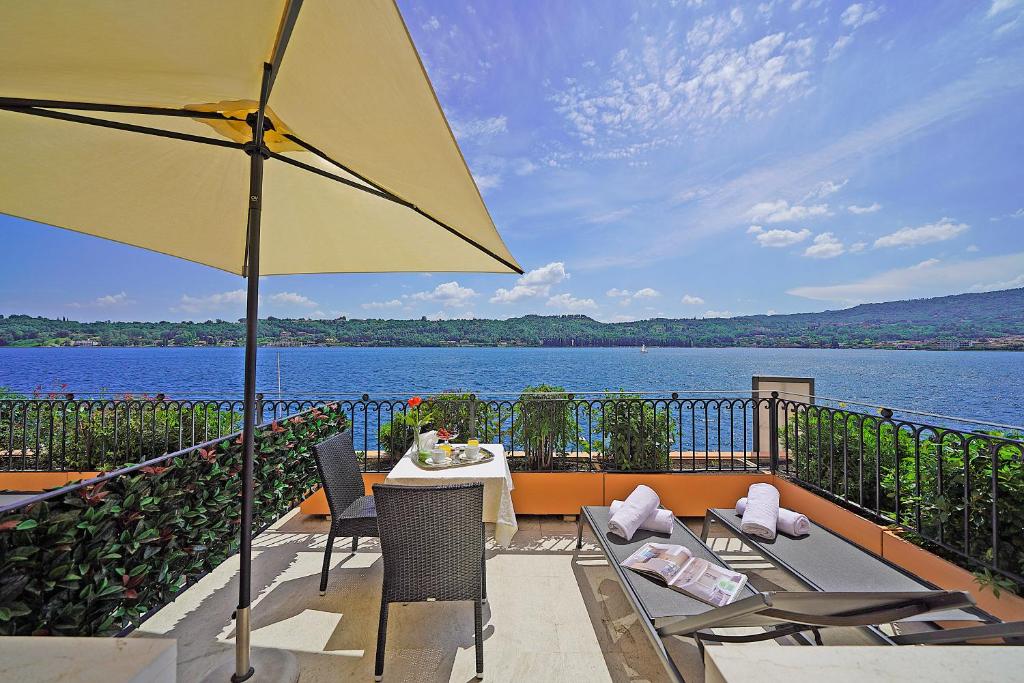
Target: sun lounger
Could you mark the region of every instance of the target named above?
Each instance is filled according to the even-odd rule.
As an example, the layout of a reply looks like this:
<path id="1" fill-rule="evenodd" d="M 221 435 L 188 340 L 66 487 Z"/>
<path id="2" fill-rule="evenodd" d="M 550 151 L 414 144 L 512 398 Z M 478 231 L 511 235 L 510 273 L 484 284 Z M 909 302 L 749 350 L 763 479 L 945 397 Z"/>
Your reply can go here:
<path id="1" fill-rule="evenodd" d="M 747 585 L 733 603 L 717 608 L 665 587 L 637 573 L 623 568 L 618 564 L 643 544 L 650 541 L 683 545 L 693 554 L 724 567 L 728 566 L 699 538 L 677 520 L 671 536 L 640 530 L 629 542 L 608 531 L 609 507 L 583 506 L 579 515 L 577 549 L 581 549 L 584 522 L 590 527 L 621 585 L 672 680 L 683 681 L 682 675 L 668 653 L 662 638 L 673 636 L 691 637 L 703 649 L 703 641 L 726 642 L 752 642 L 812 631 L 831 626 L 869 626 L 954 612 L 974 605 L 969 595 L 959 591 L 917 590 L 879 592 L 844 592 L 836 594 L 820 592 L 759 593 Z M 742 626 L 764 627 L 764 632 L 740 635 L 715 634 L 712 629 L 738 627 Z"/>
<path id="2" fill-rule="evenodd" d="M 935 591 L 936 586 L 919 578 L 812 521 L 810 534 L 796 538 L 779 533 L 773 541 L 757 538 L 743 532 L 740 528 L 741 517 L 731 508 L 707 510 L 701 537 L 706 542 L 712 523 L 718 523 L 772 563 L 792 574 L 811 590 L 832 593 L 906 593 Z M 886 642 L 895 644 L 960 642 L 972 638 L 1008 638 L 1024 636 L 1024 623 L 1002 624 L 979 608 L 970 605 L 960 608 L 909 616 L 898 621 L 954 622 L 958 621 L 991 622 L 984 626 L 893 636 L 872 628 L 876 636 Z"/>

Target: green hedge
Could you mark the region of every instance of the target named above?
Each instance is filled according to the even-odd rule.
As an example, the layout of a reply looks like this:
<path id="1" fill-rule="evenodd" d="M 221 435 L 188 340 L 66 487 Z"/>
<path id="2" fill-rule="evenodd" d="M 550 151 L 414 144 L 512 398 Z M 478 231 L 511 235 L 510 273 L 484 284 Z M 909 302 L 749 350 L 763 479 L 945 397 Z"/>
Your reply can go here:
<path id="1" fill-rule="evenodd" d="M 912 541 L 976 573 L 983 584 L 1019 592 L 1022 587 L 999 573 L 1024 575 L 1024 450 L 1020 435 L 998 432 L 970 433 L 899 423 L 882 417 L 834 409 L 813 407 L 788 420 L 788 428 L 780 436 L 780 452 L 790 454 L 790 472 L 803 482 L 822 489 L 898 524 Z M 998 557 L 993 552 L 993 510 L 996 517 L 995 541 L 998 545 Z"/>
<path id="2" fill-rule="evenodd" d="M 94 484 L 82 485 L 57 496 L 0 515 L 0 635 L 45 635 L 88 636 L 111 635 L 137 624 L 144 615 L 172 601 L 187 585 L 212 570 L 237 550 L 240 520 L 242 446 L 238 433 L 202 447 L 153 460 Z M 333 404 L 261 427 L 256 435 L 254 533 L 264 528 L 311 494 L 320 484 L 311 450 L 312 444 L 346 427 L 346 416 Z"/>

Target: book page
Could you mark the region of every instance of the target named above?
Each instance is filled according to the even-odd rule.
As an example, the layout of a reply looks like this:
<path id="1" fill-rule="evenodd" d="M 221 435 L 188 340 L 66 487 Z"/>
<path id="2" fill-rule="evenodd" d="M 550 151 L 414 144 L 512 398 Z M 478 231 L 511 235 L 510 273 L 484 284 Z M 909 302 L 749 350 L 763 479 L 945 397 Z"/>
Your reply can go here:
<path id="1" fill-rule="evenodd" d="M 667 585 L 671 585 L 690 563 L 691 557 L 690 553 L 682 546 L 651 543 L 647 543 L 636 551 L 621 564 L 627 567 L 642 572 L 648 572 L 656 575 L 662 579 Z"/>
<path id="2" fill-rule="evenodd" d="M 745 584 L 747 579 L 745 575 L 726 569 L 700 558 L 692 558 L 682 571 L 676 575 L 669 585 L 713 605 L 719 606 L 731 603 Z"/>

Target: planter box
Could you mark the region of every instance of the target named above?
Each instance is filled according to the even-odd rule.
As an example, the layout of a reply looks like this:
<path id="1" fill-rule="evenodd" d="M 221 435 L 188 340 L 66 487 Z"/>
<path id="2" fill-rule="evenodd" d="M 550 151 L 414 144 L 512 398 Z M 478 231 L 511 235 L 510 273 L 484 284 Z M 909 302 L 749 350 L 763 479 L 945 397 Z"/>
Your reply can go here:
<path id="1" fill-rule="evenodd" d="M 602 505 L 604 498 L 604 474 L 599 472 L 540 472 L 538 473 L 512 473 L 514 488 L 512 492 L 513 505 L 517 514 L 552 515 L 577 515 L 583 505 Z"/>

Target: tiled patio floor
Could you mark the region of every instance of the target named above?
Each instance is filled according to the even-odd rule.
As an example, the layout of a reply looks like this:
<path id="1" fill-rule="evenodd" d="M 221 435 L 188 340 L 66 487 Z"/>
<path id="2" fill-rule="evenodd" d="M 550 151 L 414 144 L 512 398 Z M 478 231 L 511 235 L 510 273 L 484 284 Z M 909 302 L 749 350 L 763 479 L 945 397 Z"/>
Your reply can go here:
<path id="1" fill-rule="evenodd" d="M 665 681 L 667 676 L 605 559 L 596 546 L 585 542 L 583 551 L 575 553 L 575 523 L 556 518 L 520 517 L 520 527 L 511 549 L 488 548 L 488 604 L 484 607 L 485 671 L 487 681 L 527 681 Z M 253 648 L 285 648 L 297 654 L 303 683 L 349 680 L 371 681 L 383 567 L 376 539 L 364 539 L 355 555 L 349 554 L 346 540 L 336 542 L 327 596 L 318 596 L 318 581 L 327 529 L 327 521 L 295 512 L 254 540 Z M 395 606 L 391 609 L 385 681 L 470 681 L 474 674 L 472 607 L 467 603 L 425 603 Z M 232 558 L 142 625 L 136 635 L 172 637 L 178 639 L 178 681 L 200 681 L 212 667 L 230 657 L 234 634 L 230 616 L 237 598 L 237 558 Z M 677 640 L 669 648 L 688 681 L 703 681 L 702 662 L 692 641 Z M 721 539 L 723 552 L 738 561 L 737 568 L 759 572 L 758 582 L 785 584 L 783 580 Z"/>

